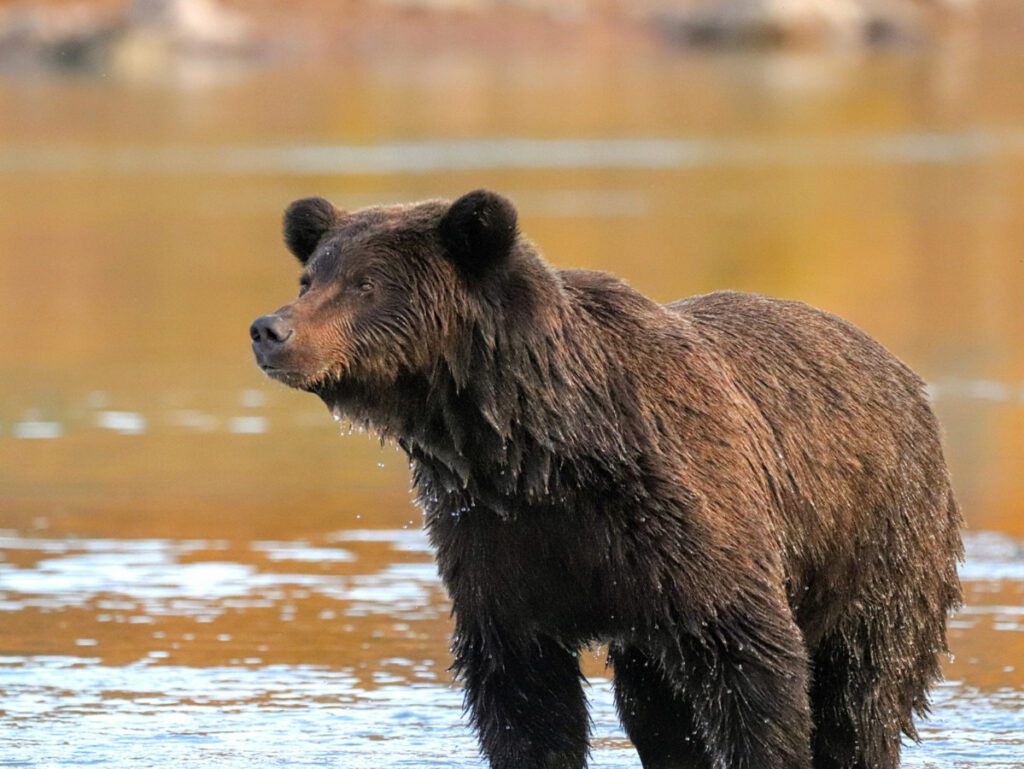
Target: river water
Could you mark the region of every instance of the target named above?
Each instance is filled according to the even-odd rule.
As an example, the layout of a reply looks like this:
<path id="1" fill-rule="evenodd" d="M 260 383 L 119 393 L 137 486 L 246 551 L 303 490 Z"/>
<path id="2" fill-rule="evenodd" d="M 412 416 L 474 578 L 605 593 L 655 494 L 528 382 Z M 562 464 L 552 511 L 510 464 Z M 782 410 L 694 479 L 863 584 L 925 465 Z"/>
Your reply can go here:
<path id="1" fill-rule="evenodd" d="M 295 197 L 321 193 L 344 207 L 456 195 L 482 185 L 500 189 L 518 202 L 522 227 L 556 265 L 610 269 L 661 301 L 727 287 L 802 299 L 853 320 L 920 371 L 930 384 L 966 519 L 965 608 L 951 621 L 952 655 L 918 746 L 906 748 L 907 767 L 1024 767 L 1024 105 L 1020 48 L 958 44 L 949 50 L 890 51 L 867 56 L 565 53 L 364 57 L 287 69 L 206 74 L 173 83 L 20 74 L 0 81 L 0 767 L 481 766 L 447 670 L 448 607 L 410 499 L 405 459 L 368 436 L 341 434 L 317 401 L 264 380 L 250 361 L 249 320 L 290 300 L 298 273 L 279 242 L 280 212 Z M 640 767 L 615 718 L 600 649 L 583 655 L 594 718 L 594 767 Z"/>

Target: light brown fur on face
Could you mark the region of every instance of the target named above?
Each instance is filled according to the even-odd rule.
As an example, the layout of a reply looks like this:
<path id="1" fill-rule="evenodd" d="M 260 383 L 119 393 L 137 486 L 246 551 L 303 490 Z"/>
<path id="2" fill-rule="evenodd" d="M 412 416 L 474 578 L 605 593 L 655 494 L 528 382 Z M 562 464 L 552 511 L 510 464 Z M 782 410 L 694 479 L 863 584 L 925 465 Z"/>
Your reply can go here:
<path id="1" fill-rule="evenodd" d="M 271 376 L 295 387 L 314 390 L 349 377 L 392 383 L 403 370 L 433 365 L 437 356 L 429 351 L 441 344 L 425 345 L 425 334 L 441 337 L 452 324 L 452 312 L 457 303 L 453 267 L 441 256 L 429 257 L 431 250 L 438 250 L 429 236 L 444 210 L 435 202 L 389 208 L 373 208 L 351 214 L 331 208 L 330 217 L 325 219 L 328 204 L 322 202 L 300 221 L 324 228 L 316 238 L 305 233 L 289 235 L 289 242 L 304 243 L 310 250 L 299 258 L 304 268 L 298 299 L 273 313 L 285 323 L 292 336 L 288 344 L 263 348 L 260 366 Z M 422 306 L 422 297 L 432 299 L 432 307 Z M 422 227 L 423 222 L 433 222 L 433 227 Z"/>
<path id="2" fill-rule="evenodd" d="M 287 320 L 292 334 L 288 344 L 267 361 L 263 368 L 268 375 L 293 387 L 305 390 L 341 377 L 347 367 L 351 334 L 351 324 L 346 315 L 338 312 L 338 288 L 327 284 L 304 292 L 296 301 L 277 310 L 276 315 Z"/>
<path id="3" fill-rule="evenodd" d="M 438 201 L 343 214 L 321 199 L 297 201 L 286 214 L 286 241 L 305 268 L 311 287 L 297 302 L 252 324 L 256 360 L 273 377 L 315 393 L 334 410 L 395 440 L 409 456 L 417 496 L 455 614 L 454 669 L 464 683 L 470 715 L 492 769 L 582 769 L 588 751 L 588 720 L 576 655 L 588 642 L 608 642 L 620 715 L 645 767 L 660 769 L 896 769 L 902 733 L 916 738 L 913 717 L 926 715 L 929 688 L 939 677 L 947 613 L 959 604 L 960 515 L 943 457 L 938 426 L 916 374 L 852 324 L 800 303 L 725 291 L 661 306 L 607 273 L 551 268 L 518 230 L 514 206 L 497 194 L 478 190 L 450 204 Z"/>

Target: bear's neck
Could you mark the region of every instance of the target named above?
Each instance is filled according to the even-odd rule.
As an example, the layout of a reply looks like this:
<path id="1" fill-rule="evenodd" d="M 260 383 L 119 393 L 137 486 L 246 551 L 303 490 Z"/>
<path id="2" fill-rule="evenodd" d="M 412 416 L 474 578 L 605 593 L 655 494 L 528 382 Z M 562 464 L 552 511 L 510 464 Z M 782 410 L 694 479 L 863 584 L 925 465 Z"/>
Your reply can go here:
<path id="1" fill-rule="evenodd" d="M 520 508 L 567 501 L 583 492 L 594 494 L 631 485 L 642 491 L 645 469 L 642 464 L 661 439 L 655 415 L 643 404 L 641 379 L 659 374 L 645 369 L 642 347 L 649 342 L 649 321 L 663 309 L 615 280 L 581 274 L 563 282 L 560 275 L 545 287 L 556 289 L 532 305 L 543 308 L 543 315 L 532 314 L 520 305 L 503 311 L 483 313 L 449 344 L 437 365 L 427 374 L 408 374 L 385 386 L 342 384 L 322 398 L 337 411 L 398 442 L 411 459 L 418 494 L 426 508 L 487 506 L 503 517 L 513 517 Z M 630 303 L 629 313 L 617 312 L 615 306 Z M 623 317 L 635 319 L 627 327 Z"/>
<path id="2" fill-rule="evenodd" d="M 633 384 L 621 363 L 609 357 L 598 329 L 571 316 L 573 306 L 559 308 L 562 315 L 545 324 L 506 325 L 504 332 L 477 326 L 428 380 L 407 390 L 406 417 L 396 436 L 414 464 L 414 482 L 427 508 L 434 497 L 450 506 L 455 500 L 460 508 L 483 504 L 504 517 L 511 517 L 523 506 L 544 506 L 554 500 L 563 502 L 585 488 L 589 492 L 621 487 L 642 477 L 642 441 L 650 439 Z"/>

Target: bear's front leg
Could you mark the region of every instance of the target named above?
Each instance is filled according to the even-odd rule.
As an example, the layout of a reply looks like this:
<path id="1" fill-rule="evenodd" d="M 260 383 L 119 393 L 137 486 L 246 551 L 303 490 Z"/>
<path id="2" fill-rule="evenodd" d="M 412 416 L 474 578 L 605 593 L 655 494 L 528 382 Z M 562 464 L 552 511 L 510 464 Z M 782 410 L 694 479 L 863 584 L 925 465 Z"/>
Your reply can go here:
<path id="1" fill-rule="evenodd" d="M 615 700 L 621 722 L 639 754 L 643 769 L 712 769 L 703 738 L 695 721 L 695 707 L 664 672 L 661 658 L 653 656 L 642 648 L 622 643 L 612 643 L 609 648 L 609 663 L 614 671 Z"/>
<path id="2" fill-rule="evenodd" d="M 488 633 L 486 639 L 479 633 L 457 631 L 454 644 L 455 662 L 453 668 L 464 683 L 467 708 L 479 737 L 481 749 L 493 769 L 582 769 L 587 762 L 589 721 L 576 650 L 568 649 L 552 639 L 540 637 L 513 643 L 508 641 L 509 635 L 498 631 Z"/>

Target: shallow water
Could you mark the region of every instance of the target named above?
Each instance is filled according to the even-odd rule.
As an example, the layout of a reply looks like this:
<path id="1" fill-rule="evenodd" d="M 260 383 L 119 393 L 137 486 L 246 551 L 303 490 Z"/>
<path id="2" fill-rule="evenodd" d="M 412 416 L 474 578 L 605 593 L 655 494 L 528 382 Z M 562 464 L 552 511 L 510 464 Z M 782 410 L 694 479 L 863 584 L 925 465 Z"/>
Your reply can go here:
<path id="1" fill-rule="evenodd" d="M 848 317 L 884 342 L 928 379 L 969 527 L 965 607 L 950 624 L 953 653 L 918 746 L 907 747 L 907 767 L 1024 767 L 1024 240 L 1024 63 L 1016 50 L 990 46 L 844 57 L 553 54 L 547 58 L 447 54 L 429 60 L 354 58 L 343 65 L 264 72 L 178 87 L 102 79 L 0 78 L 0 663 L 0 766 L 480 766 L 448 672 L 449 611 L 409 497 L 405 458 L 367 436 L 340 435 L 321 404 L 264 381 L 251 363 L 246 332 L 250 319 L 289 300 L 297 273 L 279 242 L 280 211 L 293 197 L 323 193 L 345 207 L 447 195 L 491 185 L 516 199 L 524 229 L 557 265 L 610 269 L 661 301 L 726 286 L 798 298 Z M 594 767 L 639 767 L 615 720 L 600 649 L 583 653 L 595 723 Z"/>
<path id="2" fill-rule="evenodd" d="M 447 607 L 421 530 L 409 529 L 351 529 L 328 533 L 316 541 L 254 541 L 239 549 L 222 540 L 90 539 L 5 535 L 0 542 L 11 561 L 0 568 L 0 589 L 7 597 L 0 610 L 18 618 L 17 629 L 7 625 L 0 644 L 17 652 L 0 657 L 0 690 L 4 692 L 5 765 L 94 765 L 247 767 L 252 765 L 377 767 L 386 766 L 478 766 L 474 746 L 462 723 L 460 701 L 445 672 L 444 636 Z M 1024 631 L 1024 607 L 1005 604 L 1024 589 L 1024 543 L 994 533 L 969 534 L 965 581 L 973 599 L 953 624 L 954 644 L 973 656 L 953 662 L 934 698 L 935 717 L 922 728 L 923 744 L 907 749 L 907 767 L 1019 767 L 1024 746 L 1024 696 L 1017 671 L 985 651 Z M 616 722 L 609 683 L 596 650 L 584 654 L 594 721 L 595 766 L 634 767 L 639 765 Z M 985 685 L 995 671 L 1005 685 Z"/>

